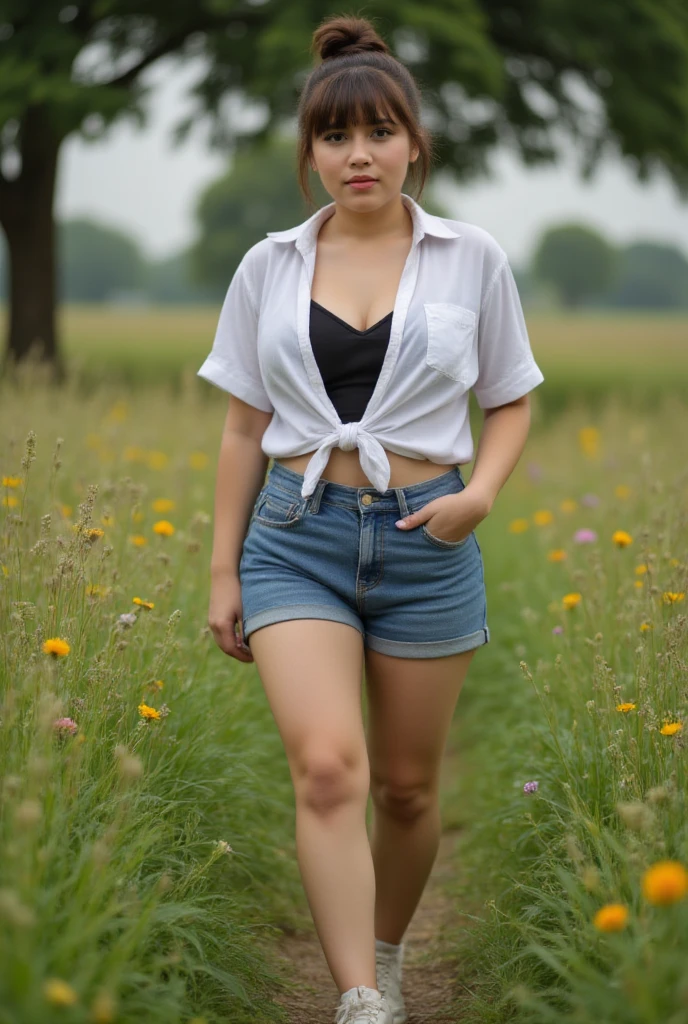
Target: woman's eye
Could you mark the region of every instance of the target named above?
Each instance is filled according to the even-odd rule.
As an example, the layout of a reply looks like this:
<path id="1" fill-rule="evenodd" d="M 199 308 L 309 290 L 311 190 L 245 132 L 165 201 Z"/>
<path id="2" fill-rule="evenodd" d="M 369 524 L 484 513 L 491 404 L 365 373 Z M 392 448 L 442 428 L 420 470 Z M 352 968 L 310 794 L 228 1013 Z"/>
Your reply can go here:
<path id="1" fill-rule="evenodd" d="M 328 141 L 333 138 L 337 136 L 342 136 L 345 134 L 342 132 L 334 132 L 324 137 L 324 141 Z M 382 128 L 374 130 L 376 131 L 373 134 L 376 132 L 383 132 L 386 134 L 390 135 L 392 134 L 389 130 Z"/>

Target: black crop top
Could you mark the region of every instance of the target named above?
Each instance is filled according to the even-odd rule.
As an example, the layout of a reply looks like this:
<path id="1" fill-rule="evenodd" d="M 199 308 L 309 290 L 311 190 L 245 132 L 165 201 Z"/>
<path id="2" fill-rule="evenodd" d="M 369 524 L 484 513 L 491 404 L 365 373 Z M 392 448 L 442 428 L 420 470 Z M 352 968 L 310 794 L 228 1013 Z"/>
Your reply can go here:
<path id="1" fill-rule="evenodd" d="M 313 352 L 328 395 L 343 423 L 357 422 L 362 418 L 376 385 L 389 341 L 393 311 L 365 331 L 359 331 L 315 301 L 311 299 L 310 316 L 310 336 Z"/>

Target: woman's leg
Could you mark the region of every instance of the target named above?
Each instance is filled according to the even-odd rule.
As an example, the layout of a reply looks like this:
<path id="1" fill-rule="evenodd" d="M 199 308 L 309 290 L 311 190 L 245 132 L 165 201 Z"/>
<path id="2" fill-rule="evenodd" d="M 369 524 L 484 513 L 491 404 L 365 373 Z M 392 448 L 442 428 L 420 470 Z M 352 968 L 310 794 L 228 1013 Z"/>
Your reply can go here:
<path id="1" fill-rule="evenodd" d="M 427 659 L 398 658 L 367 649 L 365 667 L 368 701 L 368 746 L 374 814 L 371 843 L 376 880 L 375 938 L 394 944 L 400 943 L 419 902 L 437 854 L 441 828 L 438 798 L 441 764 L 456 703 L 475 649 L 449 656 Z"/>
<path id="2" fill-rule="evenodd" d="M 375 878 L 366 826 L 366 811 L 370 780 L 361 704 L 363 645 L 361 633 L 352 626 L 326 620 L 298 619 L 276 623 L 259 629 L 249 636 L 249 645 L 287 754 L 295 794 L 297 854 L 301 876 L 318 936 L 333 977 L 341 993 L 359 984 L 376 988 L 374 925 Z"/>

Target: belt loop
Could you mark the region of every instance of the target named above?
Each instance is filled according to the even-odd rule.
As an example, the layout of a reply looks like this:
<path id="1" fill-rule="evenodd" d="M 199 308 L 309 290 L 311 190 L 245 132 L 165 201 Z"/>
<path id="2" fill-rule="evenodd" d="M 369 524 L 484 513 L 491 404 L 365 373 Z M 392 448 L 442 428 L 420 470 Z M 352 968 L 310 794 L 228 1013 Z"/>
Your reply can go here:
<path id="1" fill-rule="evenodd" d="M 319 511 L 321 499 L 324 490 L 327 483 L 326 479 L 320 478 L 316 484 L 314 491 L 311 496 L 307 499 L 309 510 L 312 514 L 317 514 Z"/>
<path id="2" fill-rule="evenodd" d="M 407 516 L 409 512 L 403 488 L 399 487 L 392 488 L 396 495 L 399 506 L 401 517 L 403 518 Z"/>

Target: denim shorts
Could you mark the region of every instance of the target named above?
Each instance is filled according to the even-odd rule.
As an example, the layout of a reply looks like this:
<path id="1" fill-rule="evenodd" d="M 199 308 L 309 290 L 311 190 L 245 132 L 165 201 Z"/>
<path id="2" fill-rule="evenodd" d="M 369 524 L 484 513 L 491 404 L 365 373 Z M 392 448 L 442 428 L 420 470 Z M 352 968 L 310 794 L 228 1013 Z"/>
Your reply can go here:
<path id="1" fill-rule="evenodd" d="M 302 498 L 303 475 L 274 461 L 255 503 L 240 557 L 243 639 L 246 644 L 251 633 L 266 625 L 290 619 L 315 618 L 347 623 L 361 632 L 365 647 L 398 657 L 429 658 L 462 652 L 489 642 L 483 560 L 475 532 L 455 543 L 431 535 L 424 524 L 406 531 L 394 525 L 396 520 L 419 510 L 432 499 L 462 491 L 466 485 L 458 466 L 429 480 L 380 492 L 373 487 L 354 487 L 320 479 L 312 495 Z"/>

